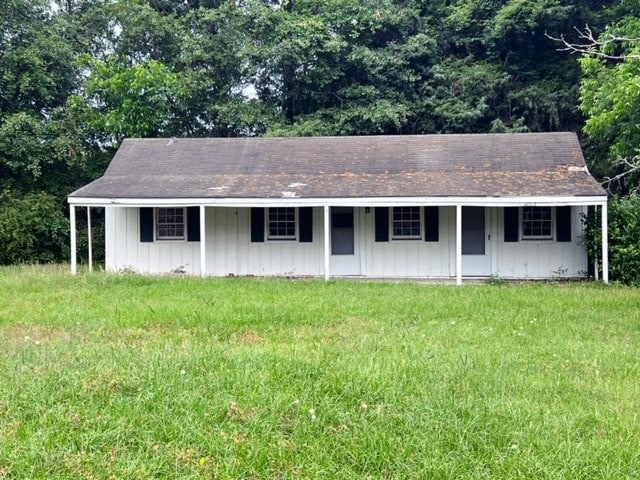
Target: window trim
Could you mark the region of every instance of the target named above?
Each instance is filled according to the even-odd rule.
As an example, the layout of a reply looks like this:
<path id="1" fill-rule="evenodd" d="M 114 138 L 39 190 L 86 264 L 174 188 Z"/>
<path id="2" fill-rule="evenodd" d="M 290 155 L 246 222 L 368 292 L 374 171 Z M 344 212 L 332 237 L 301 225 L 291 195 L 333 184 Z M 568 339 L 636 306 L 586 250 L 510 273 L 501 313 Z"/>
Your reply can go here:
<path id="1" fill-rule="evenodd" d="M 297 242 L 299 238 L 299 212 L 297 207 L 266 207 L 265 210 L 265 222 L 264 226 L 265 230 L 265 241 L 270 242 Z M 275 209 L 293 209 L 294 217 L 293 224 L 294 222 L 294 233 L 292 236 L 286 235 L 288 236 L 271 236 L 269 233 L 270 211 Z"/>
<path id="2" fill-rule="evenodd" d="M 553 241 L 555 238 L 554 234 L 555 230 L 555 219 L 556 209 L 555 207 L 537 206 L 529 206 L 527 207 L 521 207 L 520 210 L 520 223 L 519 221 L 520 238 L 523 241 Z M 548 208 L 550 211 L 549 225 L 550 235 L 525 235 L 524 220 L 524 212 L 526 208 L 541 208 L 539 209 Z"/>
<path id="3" fill-rule="evenodd" d="M 155 241 L 164 242 L 187 242 L 187 212 L 185 207 L 155 207 L 154 222 L 154 235 Z M 183 236 L 160 236 L 160 226 L 161 224 L 159 219 L 161 210 L 182 210 L 182 220 Z M 177 225 L 181 225 L 178 223 L 171 223 Z"/>
<path id="4" fill-rule="evenodd" d="M 398 207 L 390 207 L 389 224 L 389 240 L 394 241 L 402 242 L 413 241 L 422 241 L 424 238 L 424 208 L 417 206 L 402 206 Z M 394 212 L 396 208 L 414 208 L 418 209 L 419 215 L 419 230 L 420 230 L 418 235 L 394 235 Z"/>

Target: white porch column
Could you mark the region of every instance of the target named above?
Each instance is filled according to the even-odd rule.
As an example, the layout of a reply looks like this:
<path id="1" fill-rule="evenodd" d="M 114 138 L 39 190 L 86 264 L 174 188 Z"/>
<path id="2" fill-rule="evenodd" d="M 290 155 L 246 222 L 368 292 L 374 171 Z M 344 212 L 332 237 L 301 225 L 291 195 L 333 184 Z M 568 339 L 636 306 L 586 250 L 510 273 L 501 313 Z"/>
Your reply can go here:
<path id="1" fill-rule="evenodd" d="M 206 232 L 205 227 L 206 223 L 205 214 L 205 206 L 201 204 L 199 208 L 200 238 L 200 274 L 202 278 L 206 277 Z"/>
<path id="2" fill-rule="evenodd" d="M 92 273 L 93 269 L 92 264 L 92 230 L 91 223 L 90 208 L 91 207 L 87 206 L 87 223 L 88 245 L 88 263 L 89 273 Z"/>
<path id="3" fill-rule="evenodd" d="M 76 245 L 76 225 L 75 206 L 70 204 L 70 237 L 71 259 L 71 274 L 74 275 L 77 273 L 77 268 Z"/>
<path id="4" fill-rule="evenodd" d="M 330 208 L 327 204 L 324 207 L 324 256 L 325 280 L 329 280 L 330 276 Z"/>
<path id="5" fill-rule="evenodd" d="M 462 240 L 461 236 L 462 228 L 462 205 L 458 204 L 456 207 L 456 281 L 457 285 L 462 285 Z"/>
<path id="6" fill-rule="evenodd" d="M 604 203 L 601 207 L 601 216 L 602 224 L 601 228 L 602 232 L 602 279 L 605 284 L 608 283 L 608 210 L 607 203 Z"/>

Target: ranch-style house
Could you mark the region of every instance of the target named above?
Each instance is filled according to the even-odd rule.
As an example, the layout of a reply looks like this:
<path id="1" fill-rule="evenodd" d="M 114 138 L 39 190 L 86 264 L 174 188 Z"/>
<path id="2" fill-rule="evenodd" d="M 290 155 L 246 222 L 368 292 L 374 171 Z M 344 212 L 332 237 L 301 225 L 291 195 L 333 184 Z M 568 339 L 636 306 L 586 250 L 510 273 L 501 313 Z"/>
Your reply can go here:
<path id="1" fill-rule="evenodd" d="M 182 138 L 126 139 L 102 177 L 70 194 L 72 273 L 76 271 L 76 208 L 105 208 L 105 259 L 107 271 L 131 270 L 148 274 L 164 274 L 178 271 L 201 276 L 302 276 L 413 279 L 455 279 L 491 277 L 510 279 L 586 278 L 589 263 L 584 242 L 582 218 L 588 207 L 600 208 L 604 235 L 600 261 L 603 281 L 607 281 L 607 193 L 589 173 L 575 133 L 521 133 L 517 134 L 450 134 L 428 135 L 277 138 Z"/>

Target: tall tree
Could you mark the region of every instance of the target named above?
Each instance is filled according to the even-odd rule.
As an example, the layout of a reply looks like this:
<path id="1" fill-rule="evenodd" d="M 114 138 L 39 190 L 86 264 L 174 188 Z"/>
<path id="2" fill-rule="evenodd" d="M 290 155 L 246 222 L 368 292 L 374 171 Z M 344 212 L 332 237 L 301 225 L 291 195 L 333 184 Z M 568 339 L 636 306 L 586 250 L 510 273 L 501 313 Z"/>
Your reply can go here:
<path id="1" fill-rule="evenodd" d="M 591 22 L 598 24 L 601 20 L 596 13 L 603 9 L 600 0 L 588 1 L 546 0 L 538 2 L 523 0 L 498 0 L 470 1 L 461 0 L 453 2 L 446 10 L 442 21 L 444 28 L 439 29 L 439 41 L 446 59 L 442 64 L 443 82 L 439 98 L 442 110 L 451 116 L 442 130 L 467 131 L 529 131 L 580 130 L 582 118 L 577 108 L 578 98 L 579 67 L 575 58 L 559 54 L 555 43 L 545 36 L 545 32 L 555 33 L 572 30 L 573 26 Z M 467 80 L 467 88 L 459 88 L 461 78 Z M 474 88 L 469 88 L 473 78 L 478 79 Z M 450 104 L 462 106 L 451 109 Z"/>
<path id="2" fill-rule="evenodd" d="M 543 34 L 558 35 L 588 23 L 598 35 L 611 22 L 609 34 L 635 35 L 639 4 L 634 0 L 368 0 L 283 0 L 244 0 L 236 3 L 219 0 L 3 0 L 0 4 L 0 205 L 8 214 L 0 225 L 20 223 L 19 208 L 28 208 L 58 233 L 66 193 L 101 174 L 120 139 L 129 136 L 343 135 L 348 134 L 581 130 L 584 115 L 588 118 L 586 130 L 596 147 L 589 151 L 603 177 L 621 173 L 608 160 L 622 158 L 631 161 L 638 153 L 636 89 L 637 65 L 636 61 L 589 58 L 582 61 L 556 51 L 557 45 Z M 62 258 L 64 239 L 55 233 L 57 248 L 36 242 L 33 248 L 55 252 L 37 258 Z M 627 56 L 635 51 L 632 43 L 620 43 L 614 50 Z M 580 67 L 584 70 L 581 111 L 578 107 Z M 41 201 L 51 214 L 31 207 Z M 17 247 L 16 252 L 33 252 L 29 248 Z"/>
<path id="3" fill-rule="evenodd" d="M 600 146 L 599 168 L 601 175 L 616 180 L 608 185 L 615 191 L 622 194 L 639 189 L 640 179 L 637 173 L 640 168 L 640 20 L 636 17 L 626 19 L 606 29 L 592 44 L 588 45 L 587 52 L 580 61 L 584 76 L 581 85 L 581 107 L 587 117 L 584 130 L 595 143 Z"/>
<path id="4" fill-rule="evenodd" d="M 64 196 L 80 182 L 93 178 L 93 174 L 85 174 L 89 151 L 84 132 L 77 118 L 67 106 L 67 97 L 80 83 L 79 73 L 75 65 L 75 53 L 66 33 L 67 22 L 51 10 L 51 3 L 39 0 L 8 0 L 0 4 L 0 209 L 0 235 L 5 250 L 0 261 L 61 260 L 66 256 L 68 231 L 65 227 Z"/>
<path id="5" fill-rule="evenodd" d="M 245 82 L 255 88 L 257 98 L 266 108 L 269 135 L 329 135 L 388 133 L 412 133 L 415 128 L 431 74 L 435 44 L 418 10 L 410 5 L 391 1 L 355 3 L 347 0 L 330 0 L 321 3 L 308 0 L 287 1 L 278 7 L 254 2 L 249 4 L 245 21 L 253 27 L 251 40 L 245 44 L 244 55 L 246 65 Z"/>
<path id="6" fill-rule="evenodd" d="M 0 188 L 24 192 L 37 190 L 64 191 L 72 171 L 79 169 L 87 156 L 83 134 L 67 107 L 66 101 L 69 94 L 79 83 L 79 76 L 74 64 L 74 51 L 65 37 L 65 25 L 58 16 L 52 15 L 48 2 L 36 0 L 10 0 L 0 5 L 0 16 L 2 23 L 0 58 L 2 68 L 0 76 Z"/>

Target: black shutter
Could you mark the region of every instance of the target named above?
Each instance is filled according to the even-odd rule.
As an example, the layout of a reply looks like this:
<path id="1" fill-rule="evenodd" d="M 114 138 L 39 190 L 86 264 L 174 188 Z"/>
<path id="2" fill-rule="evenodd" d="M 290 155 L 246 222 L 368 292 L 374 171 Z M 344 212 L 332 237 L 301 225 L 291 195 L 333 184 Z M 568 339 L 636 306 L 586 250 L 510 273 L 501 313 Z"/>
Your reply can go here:
<path id="1" fill-rule="evenodd" d="M 200 242 L 200 207 L 187 207 L 187 241 L 192 242 Z"/>
<path id="2" fill-rule="evenodd" d="M 139 209 L 140 231 L 140 242 L 153 242 L 154 238 L 154 217 L 154 208 L 144 207 Z"/>
<path id="3" fill-rule="evenodd" d="M 504 242 L 518 242 L 519 236 L 519 222 L 520 218 L 519 213 L 519 207 L 504 207 Z"/>
<path id="4" fill-rule="evenodd" d="M 375 207 L 375 242 L 389 242 L 389 208 L 385 207 Z"/>
<path id="5" fill-rule="evenodd" d="M 264 208 L 251 208 L 251 242 L 255 243 L 264 242 L 264 231 L 265 227 L 264 223 L 265 219 L 265 215 Z"/>
<path id="6" fill-rule="evenodd" d="M 567 206 L 561 207 L 556 207 L 556 240 L 559 242 L 571 242 L 571 207 Z"/>
<path id="7" fill-rule="evenodd" d="M 313 211 L 312 207 L 303 207 L 299 209 L 299 222 L 300 238 L 300 242 L 305 243 L 309 243 L 313 242 Z"/>
<path id="8" fill-rule="evenodd" d="M 424 207 L 425 227 L 425 242 L 439 242 L 439 207 Z"/>

